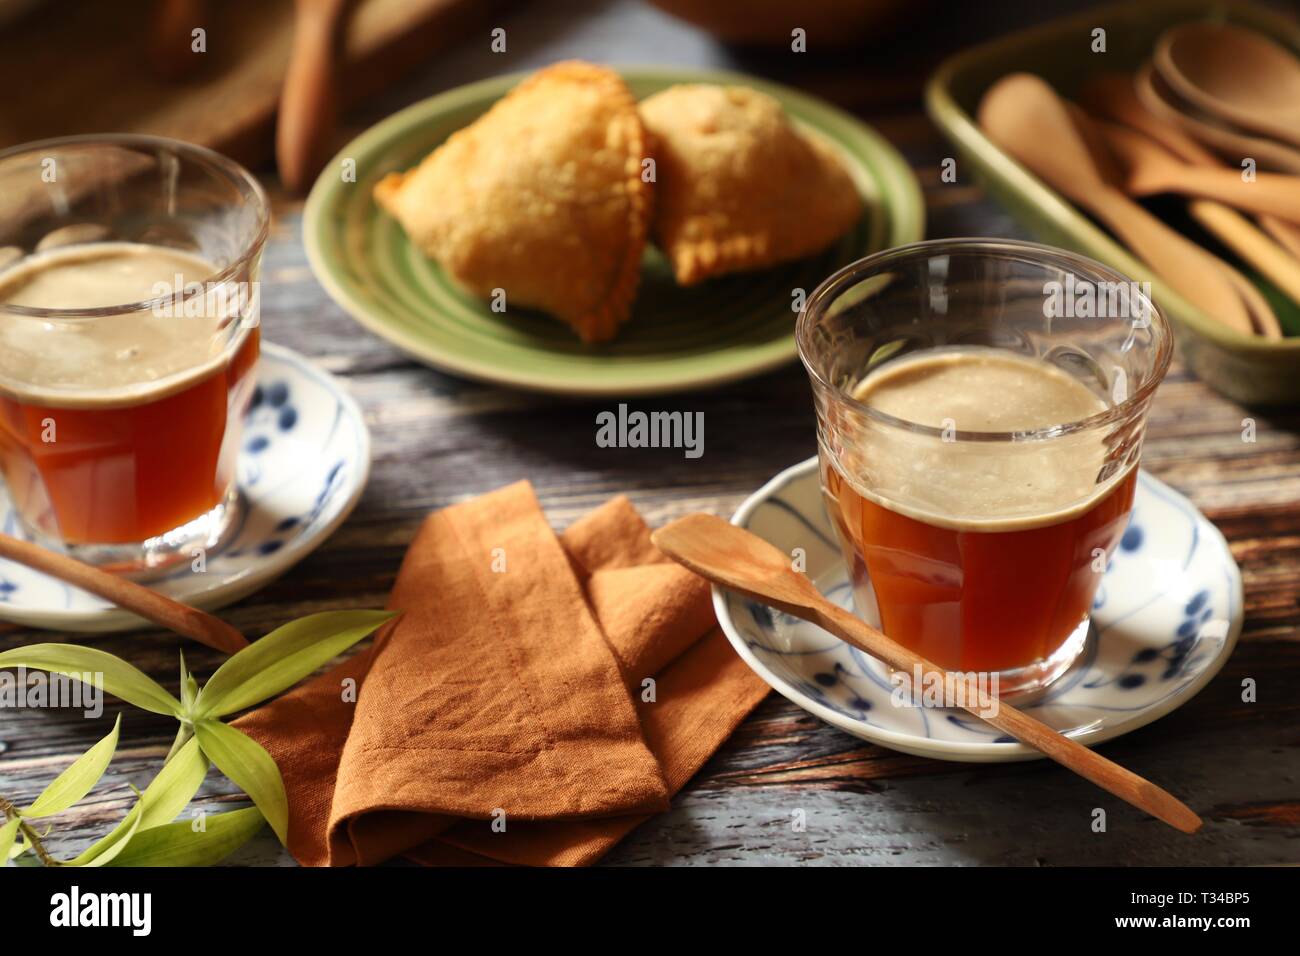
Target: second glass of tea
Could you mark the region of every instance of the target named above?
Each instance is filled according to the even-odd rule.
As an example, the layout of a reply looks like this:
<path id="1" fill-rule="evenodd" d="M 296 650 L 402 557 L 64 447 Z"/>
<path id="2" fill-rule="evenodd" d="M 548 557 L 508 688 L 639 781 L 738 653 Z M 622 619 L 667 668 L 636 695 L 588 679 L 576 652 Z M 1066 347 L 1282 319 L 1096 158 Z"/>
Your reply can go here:
<path id="1" fill-rule="evenodd" d="M 797 323 L 798 348 L 815 390 L 823 496 L 851 573 L 857 612 L 908 648 L 950 671 L 996 674 L 1002 697 L 1039 692 L 1068 669 L 1085 648 L 1092 605 L 1106 565 L 1126 526 L 1134 498 L 1138 462 L 1150 403 L 1172 357 L 1171 329 L 1145 288 L 1099 263 L 1052 247 L 1024 242 L 964 239 L 918 243 L 871 256 L 832 275 L 811 295 Z"/>
<path id="2" fill-rule="evenodd" d="M 179 142 L 144 136 L 97 136 L 45 141 L 0 152 L 0 475 L 27 537 L 122 574 L 150 577 L 218 545 L 240 518 L 235 471 L 241 423 L 252 393 L 259 346 L 258 268 L 269 225 L 269 206 L 260 185 L 240 166 L 208 150 Z"/>

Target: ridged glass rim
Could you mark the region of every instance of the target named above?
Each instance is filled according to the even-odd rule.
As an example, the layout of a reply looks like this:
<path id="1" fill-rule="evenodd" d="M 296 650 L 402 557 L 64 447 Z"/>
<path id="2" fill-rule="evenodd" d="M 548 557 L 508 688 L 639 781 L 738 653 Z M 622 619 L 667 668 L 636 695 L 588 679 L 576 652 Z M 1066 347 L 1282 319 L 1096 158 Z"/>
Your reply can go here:
<path id="1" fill-rule="evenodd" d="M 211 149 L 172 138 L 141 134 L 84 134 L 29 142 L 0 150 L 0 163 L 24 154 L 71 146 L 115 146 L 140 150 L 168 151 L 211 168 L 240 191 L 249 195 L 256 206 L 257 222 L 254 236 L 235 260 L 224 269 L 204 279 L 205 284 L 224 284 L 237 275 L 259 255 L 269 235 L 271 212 L 269 198 L 258 180 L 240 164 Z M 63 322 L 98 318 L 183 305 L 186 298 L 185 289 L 180 289 L 169 295 L 117 305 L 70 309 L 37 307 L 0 303 L 0 314 Z"/>
<path id="2" fill-rule="evenodd" d="M 896 417 L 858 400 L 838 385 L 828 381 L 811 360 L 813 325 L 845 289 L 900 261 L 930 259 L 947 253 L 982 254 L 989 258 L 1014 259 L 1037 265 L 1056 267 L 1091 281 L 1113 282 L 1141 288 L 1141 284 L 1112 268 L 1086 256 L 1041 243 L 1022 240 L 964 237 L 949 239 L 925 240 L 878 252 L 846 265 L 823 281 L 806 300 L 796 322 L 796 345 L 800 360 L 815 385 L 825 389 L 857 413 L 891 427 L 941 439 L 982 442 L 1022 442 L 1052 439 L 1124 420 L 1145 404 L 1164 379 L 1173 355 L 1172 330 L 1163 312 L 1147 294 L 1139 292 L 1146 305 L 1156 340 L 1154 362 L 1149 380 L 1123 401 L 1085 418 L 1023 431 L 999 432 L 946 430 Z"/>

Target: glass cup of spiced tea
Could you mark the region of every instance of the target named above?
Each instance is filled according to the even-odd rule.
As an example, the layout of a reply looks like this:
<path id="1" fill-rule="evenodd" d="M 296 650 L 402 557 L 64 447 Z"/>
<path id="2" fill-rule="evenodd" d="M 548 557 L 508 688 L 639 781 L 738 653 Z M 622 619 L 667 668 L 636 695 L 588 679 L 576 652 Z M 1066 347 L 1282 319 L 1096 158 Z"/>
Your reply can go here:
<path id="1" fill-rule="evenodd" d="M 1149 406 L 1172 358 L 1172 331 L 1145 288 L 1098 262 L 1049 246 L 1017 241 L 961 239 L 917 243 L 873 255 L 836 272 L 810 296 L 796 326 L 799 352 L 813 384 L 823 498 L 850 571 L 857 612 L 906 647 L 950 671 L 996 674 L 1001 696 L 1024 696 L 1040 691 L 1066 671 L 1086 647 L 1091 609 L 1109 558 L 1129 520 Z"/>
<path id="2" fill-rule="evenodd" d="M 146 136 L 89 136 L 39 142 L 0 151 L 0 474 L 21 528 L 31 539 L 119 573 L 150 578 L 219 544 L 239 520 L 241 506 L 234 476 L 242 419 L 251 398 L 259 346 L 259 268 L 271 216 L 265 192 L 245 169 L 208 149 Z"/>

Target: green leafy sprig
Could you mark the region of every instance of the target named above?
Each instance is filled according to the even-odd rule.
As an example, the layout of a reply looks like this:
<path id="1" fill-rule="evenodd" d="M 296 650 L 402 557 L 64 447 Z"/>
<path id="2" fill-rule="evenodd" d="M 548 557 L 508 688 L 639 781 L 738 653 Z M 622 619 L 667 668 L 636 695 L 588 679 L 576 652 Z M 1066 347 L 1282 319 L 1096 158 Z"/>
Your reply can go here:
<path id="1" fill-rule="evenodd" d="M 23 667 L 83 679 L 89 674 L 94 686 L 146 711 L 176 717 L 180 727 L 162 768 L 137 799 L 122 821 L 109 833 L 71 861 L 55 859 L 46 849 L 35 822 L 70 808 L 88 795 L 104 774 L 116 750 L 121 726 L 120 714 L 111 732 L 68 767 L 26 808 L 0 798 L 0 867 L 8 860 L 56 866 L 190 866 L 215 864 L 257 832 L 265 821 L 284 844 L 288 827 L 288 805 L 281 774 L 272 757 L 258 742 L 219 718 L 247 709 L 286 690 L 396 616 L 391 611 L 351 610 L 317 613 L 286 624 L 228 658 L 201 689 L 181 654 L 179 699 L 140 670 L 120 658 L 97 649 L 65 644 L 34 644 L 0 653 L 0 668 Z M 201 787 L 211 763 L 246 793 L 255 806 L 206 816 L 197 832 L 189 821 L 174 822 Z"/>

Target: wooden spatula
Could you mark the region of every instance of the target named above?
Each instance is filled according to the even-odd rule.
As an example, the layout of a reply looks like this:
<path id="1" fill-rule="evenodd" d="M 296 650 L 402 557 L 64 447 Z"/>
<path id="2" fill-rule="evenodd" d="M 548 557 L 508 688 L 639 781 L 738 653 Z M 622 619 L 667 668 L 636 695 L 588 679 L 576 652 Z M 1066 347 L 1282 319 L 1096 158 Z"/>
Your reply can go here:
<path id="1" fill-rule="evenodd" d="M 210 647 L 232 654 L 248 645 L 246 638 L 232 626 L 210 614 L 175 601 L 145 587 L 30 542 L 0 534 L 0 556 L 40 571 L 103 598 L 111 603 L 172 631 L 191 638 Z"/>
<path id="2" fill-rule="evenodd" d="M 897 669 L 912 675 L 918 667 L 927 680 L 945 681 L 946 672 L 823 597 L 807 577 L 791 568 L 789 557 L 764 540 L 713 515 L 697 514 L 678 519 L 653 533 L 652 540 L 662 552 L 713 583 L 813 623 Z M 981 701 L 969 701 L 963 708 L 1109 792 L 1185 833 L 1194 833 L 1203 823 L 1190 808 L 1161 788 L 1000 701 L 994 716 L 981 712 Z"/>

